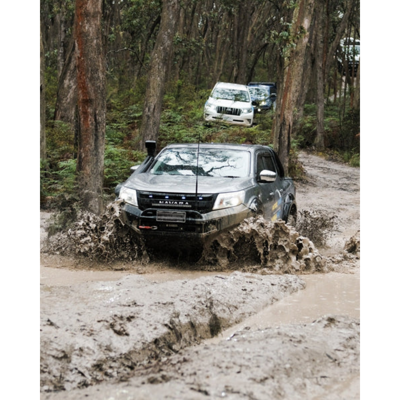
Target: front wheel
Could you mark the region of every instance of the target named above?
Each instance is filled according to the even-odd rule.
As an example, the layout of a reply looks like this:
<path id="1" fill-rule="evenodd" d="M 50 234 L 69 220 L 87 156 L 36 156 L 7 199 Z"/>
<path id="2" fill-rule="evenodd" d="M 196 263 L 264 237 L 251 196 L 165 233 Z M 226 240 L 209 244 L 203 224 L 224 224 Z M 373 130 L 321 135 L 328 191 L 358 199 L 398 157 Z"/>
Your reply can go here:
<path id="1" fill-rule="evenodd" d="M 293 227 L 296 227 L 297 219 L 297 211 L 292 209 L 291 209 L 287 218 L 286 224 Z"/>

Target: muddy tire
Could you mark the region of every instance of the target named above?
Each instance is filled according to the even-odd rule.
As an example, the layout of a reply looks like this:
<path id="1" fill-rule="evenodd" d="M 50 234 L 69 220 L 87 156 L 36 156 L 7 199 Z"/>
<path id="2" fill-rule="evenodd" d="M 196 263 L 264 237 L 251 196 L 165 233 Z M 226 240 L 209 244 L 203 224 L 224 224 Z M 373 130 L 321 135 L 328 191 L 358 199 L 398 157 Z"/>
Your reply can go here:
<path id="1" fill-rule="evenodd" d="M 292 212 L 292 210 L 291 210 L 288 216 L 286 224 L 292 226 L 292 227 L 296 227 L 297 218 L 297 214 L 296 211 Z"/>

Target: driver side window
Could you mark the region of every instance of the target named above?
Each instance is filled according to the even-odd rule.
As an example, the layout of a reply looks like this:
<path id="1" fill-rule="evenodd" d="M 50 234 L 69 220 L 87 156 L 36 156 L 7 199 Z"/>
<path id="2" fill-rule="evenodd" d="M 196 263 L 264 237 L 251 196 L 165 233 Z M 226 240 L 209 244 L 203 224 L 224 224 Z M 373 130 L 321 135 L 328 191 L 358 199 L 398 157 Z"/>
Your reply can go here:
<path id="1" fill-rule="evenodd" d="M 256 173 L 257 177 L 259 177 L 260 173 L 264 168 L 265 170 L 264 165 L 263 158 L 261 154 L 258 154 L 257 157 L 257 168 Z"/>
<path id="2" fill-rule="evenodd" d="M 271 156 L 269 155 L 263 155 L 264 163 L 265 167 L 266 167 L 265 169 L 275 172 L 277 172 L 276 168 Z"/>

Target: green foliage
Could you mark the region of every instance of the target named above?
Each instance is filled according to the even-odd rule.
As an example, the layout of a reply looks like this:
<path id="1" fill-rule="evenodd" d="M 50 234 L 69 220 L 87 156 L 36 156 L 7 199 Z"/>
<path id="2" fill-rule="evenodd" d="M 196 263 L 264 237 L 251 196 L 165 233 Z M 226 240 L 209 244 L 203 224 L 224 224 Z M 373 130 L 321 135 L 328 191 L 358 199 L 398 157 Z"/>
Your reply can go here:
<path id="1" fill-rule="evenodd" d="M 70 194 L 74 193 L 76 186 L 76 159 L 71 159 L 59 162 L 59 170 L 54 173 L 59 177 L 58 183 L 55 184 L 55 187 L 59 193 L 63 193 Z"/>
<path id="2" fill-rule="evenodd" d="M 130 169 L 131 166 L 139 164 L 144 161 L 145 153 L 137 151 L 128 150 L 116 147 L 111 144 L 107 144 L 105 149 L 104 172 L 104 186 L 107 191 L 112 192 L 116 185 L 126 180 L 129 176 L 131 174 Z"/>
<path id="3" fill-rule="evenodd" d="M 360 127 L 360 113 L 359 109 L 349 108 L 349 104 L 347 104 L 347 110 L 343 118 L 341 114 L 343 105 L 339 103 L 335 104 L 330 103 L 325 106 L 324 128 L 326 137 L 325 142 L 327 151 L 330 155 L 334 151 L 337 158 L 349 163 L 354 166 L 359 166 L 360 141 L 359 137 Z M 304 115 L 300 123 L 295 139 L 296 145 L 300 148 L 306 148 L 313 147 L 316 136 L 316 127 L 317 123 L 316 114 L 316 104 L 306 104 L 304 108 Z"/>
<path id="4" fill-rule="evenodd" d="M 47 151 L 48 157 L 56 162 L 60 160 L 66 160 L 73 157 L 74 151 L 74 132 L 73 127 L 69 124 L 65 123 L 61 121 L 52 121 L 47 124 L 46 129 L 46 139 Z"/>

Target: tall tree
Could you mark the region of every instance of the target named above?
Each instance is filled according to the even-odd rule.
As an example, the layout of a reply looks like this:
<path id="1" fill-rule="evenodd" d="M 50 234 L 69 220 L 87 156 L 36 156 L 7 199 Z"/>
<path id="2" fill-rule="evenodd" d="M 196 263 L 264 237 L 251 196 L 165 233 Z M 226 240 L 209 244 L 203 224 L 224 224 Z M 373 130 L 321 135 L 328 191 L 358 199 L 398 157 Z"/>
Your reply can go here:
<path id="1" fill-rule="evenodd" d="M 179 0 L 164 0 L 162 9 L 161 22 L 155 45 L 151 57 L 150 66 L 148 74 L 142 121 L 140 132 L 140 136 L 142 141 L 142 147 L 143 149 L 145 140 L 157 140 L 159 133 L 162 106 L 165 84 L 167 77 L 167 71 L 170 59 L 173 54 L 173 41 L 179 15 Z"/>
<path id="2" fill-rule="evenodd" d="M 316 16 L 316 42 L 315 46 L 316 82 L 317 127 L 315 143 L 317 150 L 323 150 L 325 146 L 324 117 L 325 100 L 324 97 L 325 88 L 328 80 L 328 74 L 340 41 L 343 36 L 345 29 L 348 24 L 349 17 L 355 4 L 355 0 L 349 0 L 344 3 L 345 11 L 337 28 L 335 33 L 334 38 L 330 44 L 328 43 L 329 25 L 329 18 L 325 16 L 332 12 L 331 7 L 337 6 L 338 2 L 331 2 L 328 0 L 316 0 L 315 14 Z"/>
<path id="3" fill-rule="evenodd" d="M 46 146 L 45 123 L 46 119 L 45 112 L 45 94 L 44 71 L 45 67 L 44 58 L 44 49 L 42 37 L 42 30 L 40 30 L 40 159 L 44 160 L 46 157 Z"/>
<path id="4" fill-rule="evenodd" d="M 77 105 L 77 87 L 76 66 L 75 39 L 73 37 L 67 50 L 67 53 L 60 76 L 58 81 L 57 98 L 55 107 L 54 120 L 62 121 L 69 124 L 71 128 L 74 126 L 76 105 Z"/>
<path id="5" fill-rule="evenodd" d="M 292 131 L 294 113 L 299 94 L 302 89 L 301 84 L 303 71 L 304 57 L 307 44 L 309 40 L 309 31 L 314 10 L 314 0 L 299 0 L 293 15 L 293 21 L 291 29 L 291 35 L 293 44 L 290 56 L 285 59 L 285 69 L 282 89 L 279 97 L 277 107 L 273 129 L 274 139 L 274 148 L 277 152 L 286 172 L 288 171 L 289 162 L 290 142 Z"/>
<path id="6" fill-rule="evenodd" d="M 76 62 L 79 122 L 78 135 L 78 156 L 77 165 L 79 192 L 83 207 L 88 210 L 98 214 L 102 212 L 103 208 L 102 192 L 104 173 L 104 160 L 106 109 L 106 87 L 104 53 L 102 42 L 101 20 L 102 14 L 102 0 L 76 0 L 75 29 Z"/>
<path id="7" fill-rule="evenodd" d="M 317 121 L 315 145 L 318 150 L 323 150 L 325 146 L 324 141 L 324 85 L 325 81 L 324 66 L 324 41 L 323 35 L 324 27 L 324 23 L 326 23 L 323 18 L 324 16 L 324 0 L 316 0 L 316 7 L 315 11 L 316 17 L 316 41 L 315 45 L 316 51 L 316 65 L 317 93 L 316 97 L 317 113 Z"/>

